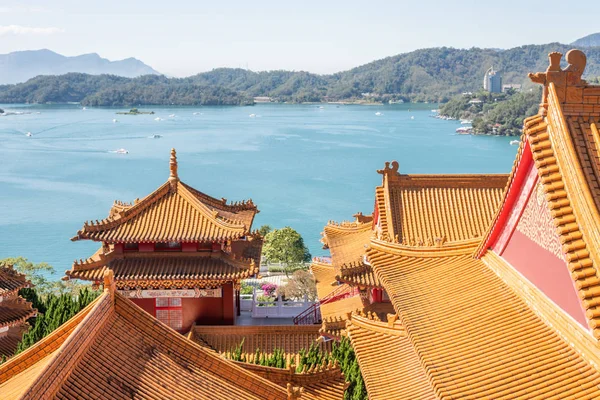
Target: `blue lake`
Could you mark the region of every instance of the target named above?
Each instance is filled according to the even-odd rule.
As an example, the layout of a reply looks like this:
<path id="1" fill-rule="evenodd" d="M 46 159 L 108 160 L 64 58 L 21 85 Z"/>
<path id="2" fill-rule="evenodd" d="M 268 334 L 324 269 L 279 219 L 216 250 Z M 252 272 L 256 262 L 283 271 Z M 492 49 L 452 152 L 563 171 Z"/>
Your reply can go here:
<path id="1" fill-rule="evenodd" d="M 261 211 L 254 226 L 269 224 L 275 227 L 291 226 L 302 234 L 313 255 L 324 254 L 319 241 L 322 229 L 328 220 L 349 220 L 357 210 L 369 215 L 374 207 L 374 187 L 382 181 L 377 171 L 386 161 L 399 160 L 401 173 L 508 173 L 518 147 L 509 145 L 511 138 L 502 137 L 455 135 L 459 122 L 430 119 L 432 104 L 408 104 L 388 106 L 330 105 L 303 105 L 263 104 L 251 107 L 146 107 L 141 109 L 155 111 L 154 115 L 115 115 L 124 109 L 94 108 L 84 110 L 79 106 L 20 106 L 0 104 L 5 111 L 23 111 L 31 113 L 0 117 L 0 144 L 2 151 L 0 166 L 0 258 L 22 255 L 35 262 L 46 261 L 57 268 L 57 279 L 76 259 L 89 257 L 98 247 L 98 243 L 69 241 L 85 221 L 105 217 L 115 199 L 129 201 L 147 195 L 167 180 L 169 173 L 169 150 L 177 148 L 180 178 L 188 184 L 212 196 L 232 200 L 253 199 Z M 128 150 L 128 155 L 112 152 L 120 148 Z"/>

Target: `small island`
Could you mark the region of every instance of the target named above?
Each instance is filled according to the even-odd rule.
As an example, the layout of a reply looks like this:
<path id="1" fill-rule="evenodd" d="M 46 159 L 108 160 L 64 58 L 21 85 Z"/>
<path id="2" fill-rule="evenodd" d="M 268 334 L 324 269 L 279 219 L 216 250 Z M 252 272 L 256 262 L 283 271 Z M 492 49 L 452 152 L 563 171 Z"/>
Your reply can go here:
<path id="1" fill-rule="evenodd" d="M 154 111 L 146 112 L 140 111 L 136 108 L 132 108 L 127 112 L 118 112 L 115 114 L 126 115 L 135 115 L 150 114 L 150 115 L 154 114 Z"/>

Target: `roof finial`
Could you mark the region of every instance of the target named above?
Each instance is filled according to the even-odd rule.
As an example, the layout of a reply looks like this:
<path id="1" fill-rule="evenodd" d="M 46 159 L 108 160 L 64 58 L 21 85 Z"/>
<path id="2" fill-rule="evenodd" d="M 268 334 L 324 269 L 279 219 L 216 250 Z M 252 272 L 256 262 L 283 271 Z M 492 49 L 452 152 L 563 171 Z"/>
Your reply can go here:
<path id="1" fill-rule="evenodd" d="M 179 180 L 178 175 L 177 168 L 178 170 L 176 151 L 173 147 L 171 150 L 170 167 L 170 175 L 169 180 Z"/>

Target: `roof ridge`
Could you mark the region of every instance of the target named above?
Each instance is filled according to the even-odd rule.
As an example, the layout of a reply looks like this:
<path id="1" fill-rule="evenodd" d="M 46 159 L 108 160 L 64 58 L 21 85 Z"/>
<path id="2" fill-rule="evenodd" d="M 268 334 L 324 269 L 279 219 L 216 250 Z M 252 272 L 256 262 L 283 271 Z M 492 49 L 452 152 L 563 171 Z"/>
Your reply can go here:
<path id="1" fill-rule="evenodd" d="M 237 201 L 228 203 L 226 198 L 217 199 L 203 192 L 188 185 L 183 182 L 179 182 L 184 186 L 193 194 L 197 197 L 205 198 L 201 201 L 205 200 L 211 203 L 210 205 L 217 208 L 222 207 L 227 208 L 231 208 L 231 211 L 236 212 L 240 211 L 257 210 L 257 206 L 253 203 L 252 199 Z"/>

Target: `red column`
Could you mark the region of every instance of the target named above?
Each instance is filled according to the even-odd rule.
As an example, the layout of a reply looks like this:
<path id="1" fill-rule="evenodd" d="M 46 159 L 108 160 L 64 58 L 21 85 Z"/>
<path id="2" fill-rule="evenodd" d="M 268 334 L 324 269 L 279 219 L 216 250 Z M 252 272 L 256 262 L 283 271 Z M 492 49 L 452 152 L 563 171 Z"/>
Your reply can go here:
<path id="1" fill-rule="evenodd" d="M 223 324 L 228 324 L 232 325 L 235 321 L 234 300 L 234 292 L 232 283 L 228 283 L 222 286 L 222 302 L 223 320 Z"/>

